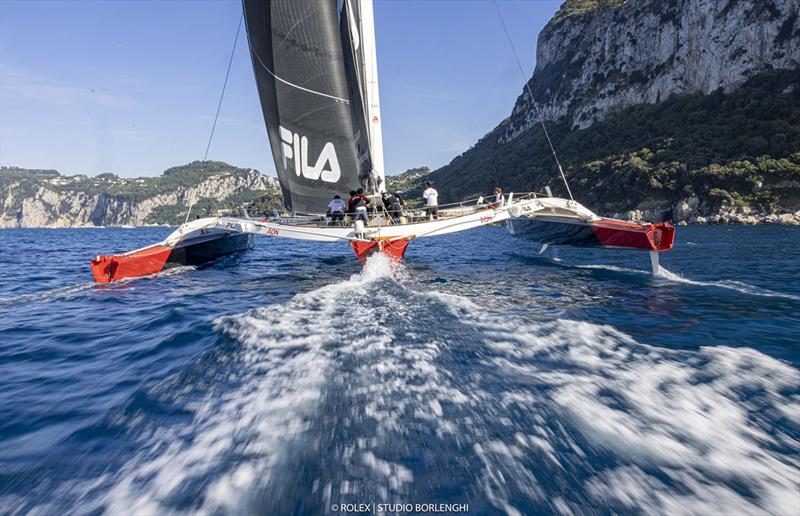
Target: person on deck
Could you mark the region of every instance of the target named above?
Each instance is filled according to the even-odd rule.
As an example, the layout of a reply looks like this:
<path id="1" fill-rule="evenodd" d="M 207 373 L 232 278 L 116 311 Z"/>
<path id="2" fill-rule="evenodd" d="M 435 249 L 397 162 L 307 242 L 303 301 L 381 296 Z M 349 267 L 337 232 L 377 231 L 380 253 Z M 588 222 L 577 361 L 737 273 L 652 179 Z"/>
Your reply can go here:
<path id="1" fill-rule="evenodd" d="M 364 191 L 362 187 L 357 190 L 357 194 L 361 199 L 365 206 L 366 206 L 370 204 L 370 200 L 364 195 Z"/>
<path id="2" fill-rule="evenodd" d="M 339 195 L 335 195 L 332 201 L 328 204 L 329 214 L 332 223 L 342 222 L 344 219 L 346 205 Z"/>
<path id="3" fill-rule="evenodd" d="M 426 181 L 425 185 L 427 187 L 422 196 L 426 202 L 426 216 L 431 220 L 438 219 L 438 193 L 431 181 Z"/>
<path id="4" fill-rule="evenodd" d="M 347 212 L 350 217 L 354 217 L 355 212 L 355 208 L 354 204 L 357 198 L 357 192 L 353 190 L 349 192 L 348 204 L 348 208 Z"/>
<path id="5" fill-rule="evenodd" d="M 401 202 L 397 194 L 392 194 L 388 192 L 382 192 L 382 198 L 385 209 L 394 223 L 397 224 L 402 213 L 402 209 Z"/>
<path id="6" fill-rule="evenodd" d="M 352 192 L 348 203 L 352 220 L 354 222 L 358 220 L 363 220 L 366 225 L 368 222 L 367 205 L 370 201 L 363 194 L 363 189 L 358 189 L 358 191 Z"/>
<path id="7" fill-rule="evenodd" d="M 492 208 L 503 207 L 505 204 L 505 198 L 502 191 L 501 187 L 494 187 L 495 202 L 491 206 Z"/>

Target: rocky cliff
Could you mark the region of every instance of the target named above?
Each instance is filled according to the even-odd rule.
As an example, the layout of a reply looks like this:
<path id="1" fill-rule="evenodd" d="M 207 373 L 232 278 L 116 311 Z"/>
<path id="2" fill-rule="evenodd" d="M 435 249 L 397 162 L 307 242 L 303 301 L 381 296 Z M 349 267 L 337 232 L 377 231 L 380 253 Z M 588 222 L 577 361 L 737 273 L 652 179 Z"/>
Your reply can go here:
<path id="1" fill-rule="evenodd" d="M 538 37 L 537 68 L 528 83 L 541 109 L 575 198 L 600 215 L 684 222 L 800 223 L 800 0 L 567 0 Z M 443 203 L 488 193 L 495 185 L 509 192 L 538 191 L 549 185 L 557 196 L 567 196 L 526 88 L 508 117 L 465 152 L 428 176 L 437 182 Z"/>
<path id="2" fill-rule="evenodd" d="M 194 203 L 193 214 L 206 215 L 221 209 L 233 209 L 253 199 L 267 195 L 280 196 L 276 181 L 252 169 L 243 169 L 219 162 L 195 162 L 184 166 L 172 168 L 157 177 L 126 179 L 106 173 L 91 179 L 86 176 L 63 176 L 52 170 L 30 170 L 8 167 L 0 168 L 0 227 L 53 227 L 167 224 L 182 223 L 189 205 Z"/>
<path id="3" fill-rule="evenodd" d="M 539 35 L 535 70 L 529 85 L 545 119 L 554 120 L 566 117 L 573 127 L 584 128 L 601 119 L 614 107 L 658 102 L 674 94 L 706 94 L 719 90 L 730 92 L 754 75 L 769 69 L 795 69 L 800 67 L 800 0 L 568 0 Z M 501 138 L 511 139 L 528 129 L 537 119 L 526 90 L 518 99 L 512 113 L 513 122 L 506 127 Z"/>

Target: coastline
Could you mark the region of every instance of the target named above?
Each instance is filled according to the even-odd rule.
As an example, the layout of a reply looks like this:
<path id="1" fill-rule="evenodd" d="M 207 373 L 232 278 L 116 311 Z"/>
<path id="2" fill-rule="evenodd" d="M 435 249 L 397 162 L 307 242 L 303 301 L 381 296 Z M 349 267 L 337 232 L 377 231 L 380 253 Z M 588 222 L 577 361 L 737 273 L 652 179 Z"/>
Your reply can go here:
<path id="1" fill-rule="evenodd" d="M 791 211 L 785 208 L 768 211 L 762 208 L 755 208 L 745 204 L 732 205 L 724 202 L 717 209 L 711 208 L 696 196 L 692 196 L 683 199 L 673 206 L 656 205 L 656 207 L 631 210 L 626 212 L 609 213 L 608 217 L 637 223 L 646 222 L 669 222 L 677 226 L 699 225 L 800 225 L 800 210 Z"/>
<path id="2" fill-rule="evenodd" d="M 800 226 L 800 211 L 792 213 L 761 215 L 757 216 L 753 215 L 742 216 L 716 215 L 708 217 L 699 216 L 695 220 L 689 221 L 684 220 L 677 222 L 666 220 L 676 226 L 772 226 Z M 25 229 L 136 229 L 159 228 L 175 228 L 179 226 L 166 224 L 162 225 L 154 224 L 137 226 L 127 225 L 111 225 L 101 226 L 85 225 L 63 226 L 0 226 L 0 230 Z M 637 216 L 627 216 L 623 214 L 612 214 L 609 218 L 639 223 L 650 223 L 663 222 L 664 220 L 654 220 Z"/>

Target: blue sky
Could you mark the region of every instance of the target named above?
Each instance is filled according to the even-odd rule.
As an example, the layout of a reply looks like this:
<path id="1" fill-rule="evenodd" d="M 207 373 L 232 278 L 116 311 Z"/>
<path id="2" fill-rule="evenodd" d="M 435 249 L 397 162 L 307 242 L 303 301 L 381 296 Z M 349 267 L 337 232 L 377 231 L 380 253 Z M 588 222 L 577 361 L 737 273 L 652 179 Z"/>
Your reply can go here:
<path id="1" fill-rule="evenodd" d="M 0 165 L 55 169 L 65 174 L 114 172 L 127 177 L 160 174 L 164 169 L 203 158 L 241 10 L 240 0 L 98 1 L 0 0 Z M 484 0 L 375 0 L 375 11 L 387 173 L 398 173 L 415 166 L 441 167 L 470 146 L 509 114 L 523 83 L 492 3 Z M 242 29 L 209 158 L 275 175 L 246 45 L 246 35 Z M 533 70 L 537 34 L 558 8 L 562 0 L 501 0 L 500 5 L 527 74 Z"/>

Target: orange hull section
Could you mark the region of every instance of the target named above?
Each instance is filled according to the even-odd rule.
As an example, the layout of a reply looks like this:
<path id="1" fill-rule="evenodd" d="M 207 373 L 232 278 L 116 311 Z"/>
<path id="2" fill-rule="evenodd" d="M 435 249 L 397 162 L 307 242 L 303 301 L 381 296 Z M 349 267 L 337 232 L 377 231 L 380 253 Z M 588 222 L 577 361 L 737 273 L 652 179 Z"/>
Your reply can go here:
<path id="1" fill-rule="evenodd" d="M 590 225 L 594 234 L 603 246 L 609 247 L 630 248 L 662 252 L 672 249 L 675 235 L 675 229 L 671 224 L 667 223 L 640 224 L 610 219 L 603 219 Z"/>
<path id="2" fill-rule="evenodd" d="M 402 260 L 410 240 L 406 238 L 399 239 L 364 242 L 356 241 L 351 241 L 350 246 L 354 251 L 360 263 L 363 265 L 368 257 L 375 252 L 380 252 L 386 255 L 394 261 L 398 262 Z"/>
<path id="3" fill-rule="evenodd" d="M 155 245 L 129 254 L 105 256 L 99 256 L 91 261 L 92 270 L 96 283 L 107 283 L 130 277 L 144 276 L 162 271 L 173 249 L 167 246 Z"/>

